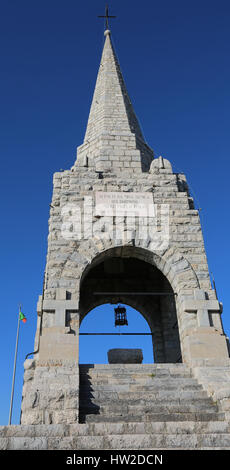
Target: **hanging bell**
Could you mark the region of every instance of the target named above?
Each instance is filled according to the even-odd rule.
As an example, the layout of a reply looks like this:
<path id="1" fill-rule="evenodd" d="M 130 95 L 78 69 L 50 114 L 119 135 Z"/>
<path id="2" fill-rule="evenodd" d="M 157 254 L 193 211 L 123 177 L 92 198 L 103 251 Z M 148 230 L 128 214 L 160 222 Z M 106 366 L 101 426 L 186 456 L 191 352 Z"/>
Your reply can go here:
<path id="1" fill-rule="evenodd" d="M 119 305 L 118 307 L 114 309 L 115 315 L 115 326 L 129 325 L 128 324 L 126 313 L 126 308 Z"/>

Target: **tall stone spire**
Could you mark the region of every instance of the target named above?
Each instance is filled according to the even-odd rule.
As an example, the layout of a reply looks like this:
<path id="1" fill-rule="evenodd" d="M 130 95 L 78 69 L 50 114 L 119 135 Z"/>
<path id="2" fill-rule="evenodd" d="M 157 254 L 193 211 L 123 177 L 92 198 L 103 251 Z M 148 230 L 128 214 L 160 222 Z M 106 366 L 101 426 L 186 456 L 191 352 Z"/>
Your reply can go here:
<path id="1" fill-rule="evenodd" d="M 153 158 L 153 152 L 146 144 L 137 118 L 127 91 L 118 60 L 112 43 L 110 30 L 105 30 L 105 41 L 94 93 L 90 111 L 83 145 L 78 148 L 76 165 L 90 166 L 95 166 L 97 171 L 120 171 L 129 168 L 147 171 Z"/>
<path id="2" fill-rule="evenodd" d="M 144 140 L 142 133 L 127 91 L 116 55 L 112 43 L 109 30 L 105 30 L 106 37 L 100 65 L 95 89 L 85 136 L 85 141 L 90 141 L 99 136 L 104 131 L 109 132 L 114 131 L 118 134 L 122 131 L 131 132 L 143 140 Z"/>

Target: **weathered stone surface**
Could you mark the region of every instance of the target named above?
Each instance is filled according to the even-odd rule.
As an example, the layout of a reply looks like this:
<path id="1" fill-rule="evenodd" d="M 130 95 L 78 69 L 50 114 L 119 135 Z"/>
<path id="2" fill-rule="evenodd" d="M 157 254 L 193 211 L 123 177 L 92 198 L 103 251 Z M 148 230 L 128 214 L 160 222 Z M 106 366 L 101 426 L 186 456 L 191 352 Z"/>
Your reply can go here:
<path id="1" fill-rule="evenodd" d="M 143 353 L 141 349 L 112 349 L 108 351 L 108 362 L 111 364 L 118 363 L 123 364 L 142 363 L 143 359 Z"/>
<path id="2" fill-rule="evenodd" d="M 23 390 L 21 423 L 25 425 L 30 424 L 36 425 L 40 424 L 51 423 L 57 424 L 62 423 L 72 423 L 78 421 L 78 406 L 79 384 L 79 377 L 78 366 L 72 361 L 57 359 L 43 362 L 28 360 L 26 362 L 26 372 L 24 375 L 24 383 Z M 34 370 L 33 376 L 28 376 L 28 372 Z"/>

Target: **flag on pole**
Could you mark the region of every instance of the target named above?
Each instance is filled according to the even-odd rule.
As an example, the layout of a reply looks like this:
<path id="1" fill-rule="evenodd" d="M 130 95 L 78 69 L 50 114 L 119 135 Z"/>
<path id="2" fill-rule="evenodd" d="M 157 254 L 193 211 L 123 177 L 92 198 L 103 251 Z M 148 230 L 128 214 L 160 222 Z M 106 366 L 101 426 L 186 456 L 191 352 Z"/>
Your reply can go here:
<path id="1" fill-rule="evenodd" d="M 20 309 L 19 315 L 19 319 L 22 320 L 23 323 L 26 323 L 27 319 L 23 313 L 22 313 Z"/>
<path id="2" fill-rule="evenodd" d="M 21 311 L 21 304 L 19 307 L 18 323 L 17 330 L 16 342 L 15 351 L 14 365 L 13 374 L 12 384 L 11 397 L 10 407 L 9 418 L 9 425 L 11 425 L 12 410 L 13 406 L 14 391 L 15 377 L 16 368 L 17 356 L 18 344 L 19 332 L 20 322 L 21 320 L 24 324 L 27 320 L 25 316 Z"/>

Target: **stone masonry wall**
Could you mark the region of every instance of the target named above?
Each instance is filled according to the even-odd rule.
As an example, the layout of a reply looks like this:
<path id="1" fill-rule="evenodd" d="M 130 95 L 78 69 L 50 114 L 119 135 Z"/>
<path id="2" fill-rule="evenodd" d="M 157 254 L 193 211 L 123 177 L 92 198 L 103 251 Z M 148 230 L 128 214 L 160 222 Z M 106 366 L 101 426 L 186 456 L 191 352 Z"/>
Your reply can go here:
<path id="1" fill-rule="evenodd" d="M 78 421 L 78 406 L 79 384 L 79 374 L 77 362 L 66 361 L 64 360 L 40 362 L 35 359 L 27 359 L 24 364 L 25 371 L 24 376 L 23 397 L 21 411 L 22 411 L 21 420 L 21 425 L 32 424 L 42 424 L 73 423 Z"/>
<path id="2" fill-rule="evenodd" d="M 26 363 L 22 407 L 22 424 L 78 422 L 78 346 L 80 286 L 85 273 L 94 261 L 113 255 L 119 256 L 122 248 L 123 255 L 141 259 L 157 267 L 168 280 L 176 294 L 176 310 L 182 356 L 182 360 L 189 363 L 200 361 L 203 357 L 228 356 L 227 348 L 220 318 L 219 305 L 211 285 L 198 211 L 194 209 L 193 202 L 188 192 L 185 176 L 181 174 L 173 174 L 170 168 L 158 168 L 154 160 L 154 167 L 145 173 L 136 167 L 122 171 L 118 168 L 116 173 L 98 173 L 89 167 L 75 166 L 69 171 L 55 173 L 53 194 L 50 212 L 47 259 L 43 301 L 39 301 L 39 330 L 36 335 L 36 342 L 41 346 L 33 362 Z M 113 215 L 99 216 L 94 212 L 95 204 L 95 194 L 100 191 L 104 193 L 112 192 L 127 193 L 151 193 L 157 216 L 147 220 L 143 217 L 138 227 L 130 223 L 130 219 L 124 216 L 117 220 L 118 224 L 124 224 L 125 241 L 114 235 L 115 220 Z M 161 231 L 166 236 L 168 231 L 169 238 L 165 240 L 161 238 Z M 147 237 L 141 235 L 143 229 L 147 229 Z M 187 306 L 190 301 L 194 307 Z M 167 209 L 165 213 L 162 207 Z"/>
<path id="3" fill-rule="evenodd" d="M 54 174 L 54 188 L 49 223 L 48 251 L 47 260 L 47 279 L 45 297 L 55 299 L 58 288 L 69 289 L 73 295 L 77 295 L 78 289 L 76 280 L 81 276 L 82 266 L 87 265 L 87 256 L 91 247 L 93 251 L 96 240 L 94 234 L 98 235 L 99 242 L 103 243 L 103 232 L 104 228 L 100 220 L 92 214 L 93 228 L 93 234 L 90 226 L 87 234 L 87 225 L 84 226 L 84 234 L 89 235 L 89 239 L 64 239 L 61 232 L 65 222 L 65 208 L 71 209 L 71 205 L 77 204 L 83 210 L 84 202 L 88 196 L 94 205 L 94 191 L 117 191 L 152 192 L 154 204 L 169 204 L 170 225 L 169 230 L 169 247 L 175 252 L 180 253 L 190 264 L 197 278 L 200 288 L 205 289 L 211 297 L 215 295 L 211 287 L 207 262 L 198 211 L 190 208 L 191 199 L 188 195 L 184 175 L 159 173 L 158 175 L 138 172 L 131 174 L 122 172 L 117 175 L 109 174 L 100 179 L 95 171 L 79 166 L 75 172 L 68 171 Z M 186 282 L 186 276 L 183 275 L 183 288 L 191 294 L 191 288 L 196 287 L 195 283 Z M 137 240 L 136 246 L 143 246 L 151 251 L 151 232 L 149 238 L 142 243 Z M 104 220 L 109 228 L 113 225 L 112 215 Z M 72 220 L 67 213 L 67 221 Z M 162 255 L 161 245 L 158 251 Z M 67 231 L 72 229 L 69 224 Z"/>

